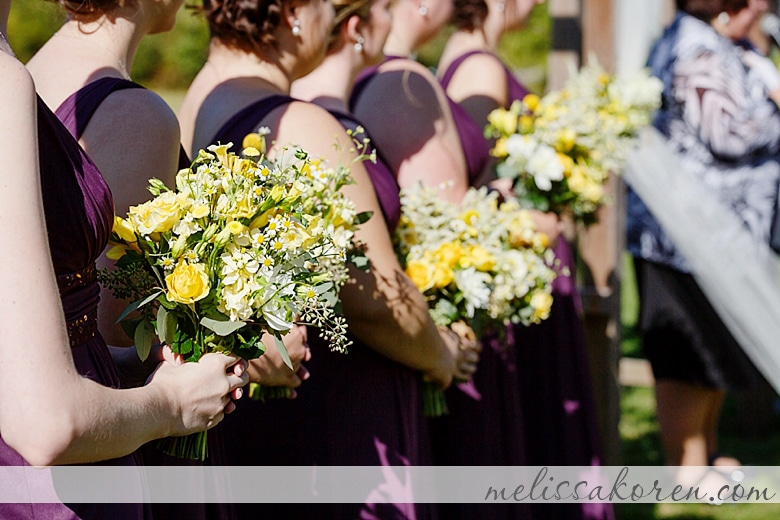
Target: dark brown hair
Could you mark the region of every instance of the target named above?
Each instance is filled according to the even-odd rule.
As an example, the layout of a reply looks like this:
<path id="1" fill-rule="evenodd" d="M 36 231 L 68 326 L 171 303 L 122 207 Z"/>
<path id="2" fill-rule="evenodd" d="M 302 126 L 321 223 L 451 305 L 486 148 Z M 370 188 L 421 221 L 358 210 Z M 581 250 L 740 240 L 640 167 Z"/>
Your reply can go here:
<path id="1" fill-rule="evenodd" d="M 454 0 L 454 8 L 451 22 L 458 30 L 473 31 L 481 28 L 488 14 L 488 7 L 485 0 Z"/>
<path id="2" fill-rule="evenodd" d="M 676 0 L 676 8 L 695 17 L 708 22 L 722 12 L 733 14 L 747 7 L 749 0 Z"/>
<path id="3" fill-rule="evenodd" d="M 211 35 L 228 45 L 246 50 L 251 52 L 264 46 L 273 46 L 275 42 L 272 33 L 279 25 L 282 19 L 284 0 L 204 0 L 202 10 L 208 22 Z"/>
<path id="4" fill-rule="evenodd" d="M 85 21 L 90 21 L 98 18 L 104 14 L 126 5 L 133 0 L 47 0 L 63 7 L 74 19 Z"/>

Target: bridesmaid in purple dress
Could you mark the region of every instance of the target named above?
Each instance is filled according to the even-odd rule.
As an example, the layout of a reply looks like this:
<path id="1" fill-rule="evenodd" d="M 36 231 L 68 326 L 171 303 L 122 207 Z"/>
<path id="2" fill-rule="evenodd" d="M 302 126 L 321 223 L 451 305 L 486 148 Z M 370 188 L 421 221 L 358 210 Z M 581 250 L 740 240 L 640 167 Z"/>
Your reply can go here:
<path id="1" fill-rule="evenodd" d="M 4 223 L 25 222 L 24 226 L 3 226 L 4 243 L 14 244 L 0 252 L 0 291 L 0 325 L 5 332 L 0 340 L 0 464 L 7 466 L 74 464 L 100 461 L 110 465 L 134 465 L 139 461 L 133 452 L 144 442 L 171 434 L 181 435 L 205 429 L 208 423 L 220 422 L 224 412 L 232 409 L 230 397 L 247 379 L 225 371 L 236 363 L 236 358 L 212 354 L 199 363 L 179 367 L 163 362 L 146 388 L 118 391 L 119 378 L 96 324 L 98 290 L 93 262 L 103 249 L 112 225 L 112 196 L 98 170 L 56 117 L 36 95 L 30 75 L 14 57 L 5 37 L 11 0 L 0 0 L 0 95 L 4 116 L 0 122 L 0 147 L 9 168 L 0 195 L 0 218 Z M 1 518 L 144 518 L 145 506 L 137 504 L 1 504 Z M 4 484 L 33 497 L 41 484 L 30 473 L 23 479 Z M 205 391 L 197 399 L 186 389 L 199 386 Z M 244 362 L 234 368 L 241 373 Z"/>
<path id="2" fill-rule="evenodd" d="M 573 276 L 575 266 L 570 244 L 562 237 L 558 237 L 557 216 L 538 213 L 536 217 L 540 228 L 556 241 L 554 251 L 561 267 L 569 270 L 571 275 L 558 277 L 553 286 L 554 301 L 550 317 L 541 324 L 529 327 L 517 326 L 513 330 L 521 395 L 527 464 L 535 466 L 550 465 L 600 465 L 601 452 L 578 296 Z M 506 3 L 502 0 L 455 0 L 454 23 L 458 29 L 449 39 L 440 61 L 441 81 L 450 96 L 460 103 L 475 121 L 485 126 L 489 112 L 498 107 L 508 108 L 514 100 L 521 100 L 528 92 L 496 55 L 496 47 L 504 33 L 523 27 L 538 0 L 526 0 Z M 592 519 L 612 518 L 611 508 L 604 504 L 533 504 L 533 518 Z"/>
<path id="3" fill-rule="evenodd" d="M 409 187 L 421 181 L 429 186 L 449 181 L 451 188 L 444 196 L 458 203 L 469 186 L 481 186 L 489 157 L 489 145 L 482 136 L 483 131 L 458 104 L 449 99 L 433 75 L 417 62 L 399 56 L 409 56 L 423 43 L 433 37 L 449 18 L 450 5 L 446 2 L 426 3 L 424 13 L 416 2 L 400 0 L 393 5 L 393 27 L 384 50 L 390 57 L 380 65 L 361 72 L 350 101 L 355 114 L 362 120 L 395 171 L 401 188 Z M 446 393 L 450 414 L 430 421 L 433 459 L 436 465 L 524 465 L 525 459 L 515 352 L 491 335 L 481 338 L 484 347 L 476 373 L 471 381 L 457 385 Z M 439 506 L 443 518 L 529 518 L 529 508 L 525 505 L 443 505 Z"/>
<path id="4" fill-rule="evenodd" d="M 419 371 L 446 387 L 455 373 L 466 374 L 470 370 L 467 362 L 459 363 L 458 342 L 446 331 L 438 331 L 429 318 L 425 301 L 396 263 L 384 215 L 394 219 L 398 212 L 398 193 L 391 183 L 376 189 L 362 163 L 351 166 L 355 183 L 344 190 L 360 211 L 371 211 L 374 216 L 359 229 L 358 239 L 366 245 L 371 272 L 352 271 L 353 281 L 342 290 L 343 310 L 353 342 L 346 355 L 333 353 L 313 329 L 309 334 L 311 379 L 299 389 L 296 400 L 244 404 L 222 429 L 229 461 L 234 464 L 327 466 L 332 465 L 384 466 L 420 463 L 421 421 L 419 390 Z M 206 2 L 204 9 L 213 36 L 208 61 L 192 84 L 180 111 L 185 144 L 193 151 L 216 142 L 241 143 L 246 134 L 267 126 L 270 130 L 269 141 L 282 145 L 293 143 L 333 164 L 352 164 L 355 158 L 346 129 L 330 114 L 315 104 L 295 100 L 287 95 L 292 81 L 306 75 L 322 61 L 334 16 L 332 4 L 321 0 L 292 3 L 283 0 L 280 7 L 290 16 L 273 17 L 277 3 L 262 1 L 249 7 L 237 0 L 213 0 Z M 364 504 L 281 505 L 245 504 L 238 509 L 244 517 L 353 519 L 361 516 L 387 518 L 413 518 L 418 515 L 407 494 L 398 494 L 392 506 L 377 507 L 370 495 Z M 335 140 L 342 144 L 340 151 L 333 148 Z"/>

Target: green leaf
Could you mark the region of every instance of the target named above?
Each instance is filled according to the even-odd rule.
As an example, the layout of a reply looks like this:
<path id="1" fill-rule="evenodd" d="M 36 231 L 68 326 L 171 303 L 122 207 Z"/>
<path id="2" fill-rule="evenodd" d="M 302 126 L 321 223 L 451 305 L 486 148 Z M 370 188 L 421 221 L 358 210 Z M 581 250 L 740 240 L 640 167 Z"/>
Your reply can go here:
<path id="1" fill-rule="evenodd" d="M 286 347 L 283 342 L 281 338 L 275 335 L 274 334 L 275 343 L 276 347 L 280 354 L 286 366 L 293 370 L 292 364 L 287 351 Z"/>
<path id="2" fill-rule="evenodd" d="M 367 272 L 369 269 L 370 265 L 369 261 L 367 257 L 363 255 L 359 255 L 351 258 L 352 264 L 358 269 Z"/>
<path id="3" fill-rule="evenodd" d="M 173 344 L 177 327 L 177 319 L 175 314 L 170 312 L 165 307 L 160 306 L 157 316 L 157 334 L 161 341 L 162 341 L 169 345 Z"/>
<path id="4" fill-rule="evenodd" d="M 355 217 L 354 222 L 357 226 L 366 222 L 373 216 L 373 212 L 371 211 L 366 211 L 364 212 L 358 213 Z"/>
<path id="5" fill-rule="evenodd" d="M 134 311 L 152 301 L 160 295 L 162 294 L 162 291 L 157 291 L 144 299 L 131 303 L 120 315 L 115 322 L 118 323 Z"/>
<path id="6" fill-rule="evenodd" d="M 246 322 L 240 321 L 232 322 L 234 321 L 225 321 L 213 319 L 214 318 L 205 317 L 201 319 L 200 324 L 216 333 L 218 336 L 227 336 L 246 325 Z"/>
<path id="7" fill-rule="evenodd" d="M 140 322 L 145 318 L 142 317 L 136 317 L 138 318 L 126 319 L 120 322 L 120 326 L 127 336 L 131 339 L 135 338 L 134 337 L 135 330 Z"/>
<path id="8" fill-rule="evenodd" d="M 141 361 L 145 361 L 150 352 L 154 337 L 154 328 L 150 320 L 144 319 L 138 325 L 135 330 L 134 336 L 135 346 L 139 357 Z"/>

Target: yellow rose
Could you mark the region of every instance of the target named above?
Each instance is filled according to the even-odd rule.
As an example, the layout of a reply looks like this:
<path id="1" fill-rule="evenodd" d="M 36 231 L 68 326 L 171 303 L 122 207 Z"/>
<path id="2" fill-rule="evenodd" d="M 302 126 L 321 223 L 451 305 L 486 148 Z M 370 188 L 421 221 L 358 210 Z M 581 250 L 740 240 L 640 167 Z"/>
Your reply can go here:
<path id="1" fill-rule="evenodd" d="M 535 120 L 532 116 L 524 115 L 519 118 L 519 125 L 521 132 L 525 134 L 534 130 Z"/>
<path id="2" fill-rule="evenodd" d="M 601 185 L 595 181 L 591 180 L 585 184 L 585 188 L 583 191 L 583 195 L 586 200 L 595 204 L 600 202 L 603 196 L 603 189 Z"/>
<path id="3" fill-rule="evenodd" d="M 478 245 L 473 245 L 469 247 L 467 255 L 465 255 L 461 261 L 461 264 L 465 267 L 470 267 L 472 266 L 478 270 L 483 272 L 492 270 L 495 266 L 495 259 L 489 251 Z"/>
<path id="4" fill-rule="evenodd" d="M 567 128 L 568 129 L 561 130 L 558 135 L 558 142 L 556 148 L 563 152 L 567 152 L 571 150 L 574 146 L 576 142 L 577 137 L 577 133 L 573 129 Z"/>
<path id="5" fill-rule="evenodd" d="M 549 316 L 553 300 L 552 295 L 546 292 L 538 291 L 532 295 L 530 304 L 533 309 L 532 321 L 537 322 L 545 319 Z"/>
<path id="6" fill-rule="evenodd" d="M 113 227 L 112 231 L 117 234 L 118 237 L 125 242 L 130 243 L 136 242 L 137 238 L 135 234 L 135 231 L 130 223 L 126 220 L 120 217 L 115 215 L 114 218 Z"/>
<path id="7" fill-rule="evenodd" d="M 507 138 L 502 137 L 497 139 L 494 146 L 490 152 L 493 157 L 502 158 L 507 156 L 508 154 L 506 146 Z"/>
<path id="8" fill-rule="evenodd" d="M 502 135 L 511 135 L 517 130 L 517 116 L 511 112 L 499 107 L 488 114 L 488 122 L 499 131 Z"/>
<path id="9" fill-rule="evenodd" d="M 442 244 L 435 253 L 435 256 L 446 265 L 451 268 L 457 265 L 464 252 L 462 246 L 456 242 Z"/>
<path id="10" fill-rule="evenodd" d="M 432 275 L 434 288 L 444 288 L 450 285 L 454 279 L 454 272 L 446 263 L 440 262 L 433 265 L 433 273 Z"/>
<path id="11" fill-rule="evenodd" d="M 406 269 L 406 273 L 418 289 L 422 292 L 424 292 L 434 286 L 433 285 L 432 271 L 429 264 L 425 262 L 417 260 L 413 260 L 408 263 Z"/>
<path id="12" fill-rule="evenodd" d="M 522 100 L 524 105 L 532 112 L 536 111 L 539 104 L 540 100 L 539 96 L 535 94 L 527 94 Z"/>
<path id="13" fill-rule="evenodd" d="M 182 200 L 173 192 L 168 191 L 161 194 L 154 199 L 140 205 L 131 207 L 129 211 L 129 219 L 132 226 L 142 235 L 147 235 L 169 231 L 179 220 L 182 207 L 181 204 Z"/>
<path id="14" fill-rule="evenodd" d="M 190 212 L 193 218 L 199 219 L 208 216 L 210 213 L 210 209 L 207 205 L 200 203 L 196 203 L 191 207 Z"/>
<path id="15" fill-rule="evenodd" d="M 169 301 L 187 304 L 191 304 L 204 298 L 208 295 L 210 288 L 209 278 L 206 272 L 204 264 L 188 264 L 181 261 L 169 275 L 165 277 L 165 282 L 167 290 L 166 296 Z"/>
<path id="16" fill-rule="evenodd" d="M 581 194 L 586 189 L 587 179 L 581 167 L 575 166 L 572 170 L 570 175 L 568 179 L 568 186 L 571 191 L 576 194 Z"/>

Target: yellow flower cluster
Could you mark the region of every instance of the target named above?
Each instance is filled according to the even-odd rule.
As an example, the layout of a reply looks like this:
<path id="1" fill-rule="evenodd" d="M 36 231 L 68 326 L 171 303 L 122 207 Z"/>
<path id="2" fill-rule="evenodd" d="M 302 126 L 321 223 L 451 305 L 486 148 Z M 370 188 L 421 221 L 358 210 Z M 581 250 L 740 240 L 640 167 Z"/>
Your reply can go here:
<path id="1" fill-rule="evenodd" d="M 604 187 L 610 172 L 619 172 L 641 126 L 649 124 L 651 115 L 660 103 L 661 83 L 644 71 L 630 78 L 619 78 L 606 74 L 598 65 L 584 68 L 560 90 L 552 92 L 543 97 L 530 94 L 507 109 L 499 108 L 489 114 L 485 134 L 495 141 L 491 154 L 498 159 L 497 176 L 515 179 L 515 192 L 525 206 L 560 213 L 570 213 L 574 218 L 587 224 L 595 220 L 595 213 L 606 201 Z"/>
<path id="2" fill-rule="evenodd" d="M 143 303 L 155 301 L 166 311 L 167 326 L 157 321 L 157 329 L 177 352 L 196 358 L 206 350 L 239 351 L 244 358 L 258 357 L 265 350 L 258 338 L 267 330 L 278 337 L 290 330 L 295 319 L 315 321 L 326 329 L 330 322 L 339 333 L 329 337 L 335 350 L 347 346 L 343 318 L 334 315 L 340 288 L 348 278 L 346 262 L 353 249 L 352 238 L 359 219 L 352 202 L 339 190 L 352 181 L 347 168 L 331 168 L 298 148 L 281 149 L 275 162 L 264 156 L 264 134 L 255 133 L 245 139 L 246 150 L 242 156 L 229 152 L 230 145 L 216 145 L 200 151 L 192 166 L 177 173 L 175 190 L 170 190 L 158 180 L 149 181 L 154 199 L 130 208 L 127 218 L 115 217 L 110 257 L 116 259 L 119 267 L 141 262 L 157 282 L 157 288 Z"/>
<path id="3" fill-rule="evenodd" d="M 421 186 L 402 192 L 402 216 L 394 237 L 394 246 L 402 266 L 415 285 L 429 299 L 431 316 L 438 325 L 447 325 L 458 320 L 496 324 L 538 322 L 549 314 L 551 299 L 551 285 L 556 273 L 549 267 L 553 256 L 547 247 L 547 237 L 535 231 L 533 217 L 514 203 L 498 204 L 497 195 L 486 190 L 469 189 L 460 207 L 444 201 L 436 188 Z"/>

